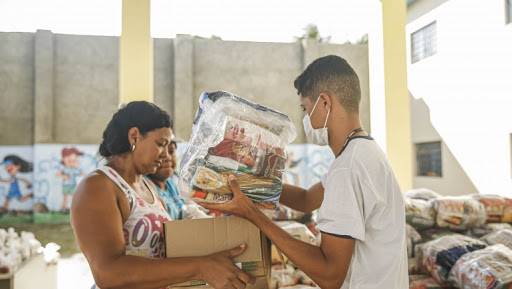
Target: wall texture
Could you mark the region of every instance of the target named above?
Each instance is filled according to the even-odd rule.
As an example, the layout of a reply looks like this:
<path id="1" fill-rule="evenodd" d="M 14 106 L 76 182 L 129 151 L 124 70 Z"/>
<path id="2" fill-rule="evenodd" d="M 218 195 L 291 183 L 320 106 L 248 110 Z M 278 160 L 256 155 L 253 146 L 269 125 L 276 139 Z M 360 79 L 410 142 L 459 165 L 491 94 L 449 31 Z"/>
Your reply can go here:
<path id="1" fill-rule="evenodd" d="M 2 102 L 0 109 L 0 145 L 25 145 L 50 143 L 69 144 L 97 144 L 101 142 L 102 132 L 116 110 L 119 100 L 119 39 L 115 37 L 54 34 L 50 31 L 39 30 L 35 33 L 0 33 L 0 98 Z M 361 117 L 364 126 L 370 130 L 368 52 L 367 45 L 346 45 L 322 44 L 312 41 L 285 43 L 239 42 L 193 38 L 188 35 L 179 35 L 174 39 L 154 39 L 154 102 L 170 113 L 175 123 L 174 128 L 177 136 L 188 140 L 198 105 L 198 98 L 201 93 L 207 91 L 225 90 L 258 103 L 277 109 L 288 115 L 297 127 L 298 137 L 295 143 L 305 142 L 302 126 L 302 113 L 293 84 L 294 80 L 310 62 L 319 57 L 334 53 L 347 59 L 359 75 L 362 88 Z"/>

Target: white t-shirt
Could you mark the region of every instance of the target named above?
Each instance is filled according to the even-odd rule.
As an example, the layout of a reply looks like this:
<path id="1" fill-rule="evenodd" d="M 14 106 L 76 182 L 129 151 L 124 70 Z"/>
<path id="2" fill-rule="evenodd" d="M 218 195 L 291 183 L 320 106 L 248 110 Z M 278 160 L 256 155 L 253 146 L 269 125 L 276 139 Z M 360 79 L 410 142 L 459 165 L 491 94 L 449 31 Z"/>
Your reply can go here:
<path id="1" fill-rule="evenodd" d="M 386 156 L 371 137 L 356 137 L 350 141 L 342 154 L 333 161 L 328 172 L 321 180 L 324 187 L 324 197 L 317 219 L 318 224 L 316 228 L 320 232 L 344 236 L 349 236 L 356 239 L 355 246 L 350 265 L 342 289 L 378 289 L 382 288 L 391 289 L 409 289 L 408 276 L 408 268 L 405 225 L 405 212 L 402 194 L 397 180 Z"/>

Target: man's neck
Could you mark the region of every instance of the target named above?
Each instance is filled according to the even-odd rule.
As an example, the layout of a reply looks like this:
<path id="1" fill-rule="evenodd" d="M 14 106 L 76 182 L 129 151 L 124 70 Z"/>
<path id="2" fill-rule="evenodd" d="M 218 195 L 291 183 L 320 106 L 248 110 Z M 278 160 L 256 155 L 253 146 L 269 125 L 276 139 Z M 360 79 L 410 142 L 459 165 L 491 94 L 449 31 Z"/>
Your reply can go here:
<path id="1" fill-rule="evenodd" d="M 355 130 L 362 127 L 362 125 L 357 114 L 353 114 L 348 116 L 340 122 L 338 127 L 333 127 L 333 129 L 329 129 L 329 145 L 335 156 L 338 156 L 342 150 L 350 134 Z M 354 134 L 350 137 L 363 136 L 369 135 L 365 131 L 361 131 Z"/>

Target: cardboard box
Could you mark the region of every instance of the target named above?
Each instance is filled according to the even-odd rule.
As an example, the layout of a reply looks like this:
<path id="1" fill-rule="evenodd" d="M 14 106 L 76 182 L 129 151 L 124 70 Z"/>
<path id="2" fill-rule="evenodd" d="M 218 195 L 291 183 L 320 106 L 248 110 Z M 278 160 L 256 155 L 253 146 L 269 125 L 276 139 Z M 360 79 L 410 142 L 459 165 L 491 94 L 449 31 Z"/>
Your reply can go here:
<path id="1" fill-rule="evenodd" d="M 268 289 L 269 287 L 271 265 L 270 242 L 266 236 L 255 226 L 247 220 L 233 216 L 221 217 L 201 219 L 192 219 L 166 222 L 164 225 L 166 252 L 166 257 L 177 257 L 200 256 L 208 255 L 216 252 L 233 248 L 245 243 L 247 247 L 243 254 L 232 259 L 246 272 L 256 278 L 256 285 L 247 285 L 246 289 Z M 201 280 L 192 280 L 190 281 L 172 285 L 167 288 L 195 287 L 193 289 L 200 289 L 213 288 Z"/>

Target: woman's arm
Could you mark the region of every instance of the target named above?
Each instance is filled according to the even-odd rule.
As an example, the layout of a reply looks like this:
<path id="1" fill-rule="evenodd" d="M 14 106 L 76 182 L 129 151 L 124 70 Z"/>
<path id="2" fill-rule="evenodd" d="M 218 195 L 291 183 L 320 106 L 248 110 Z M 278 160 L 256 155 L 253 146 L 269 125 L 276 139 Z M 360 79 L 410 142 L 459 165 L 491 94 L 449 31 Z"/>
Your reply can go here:
<path id="1" fill-rule="evenodd" d="M 239 247 L 204 257 L 176 258 L 153 258 L 125 255 L 125 241 L 123 231 L 122 208 L 129 208 L 128 202 L 123 203 L 123 194 L 106 176 L 96 173 L 89 175 L 78 187 L 72 203 L 71 214 L 71 222 L 74 229 L 76 238 L 81 249 L 88 261 L 96 283 L 101 289 L 114 288 L 157 288 L 194 279 L 204 280 L 216 288 L 245 288 L 245 282 L 252 281 L 250 277 L 233 264 L 231 258 L 243 252 L 246 247 Z"/>

